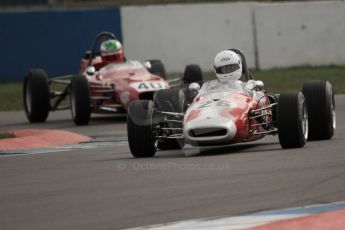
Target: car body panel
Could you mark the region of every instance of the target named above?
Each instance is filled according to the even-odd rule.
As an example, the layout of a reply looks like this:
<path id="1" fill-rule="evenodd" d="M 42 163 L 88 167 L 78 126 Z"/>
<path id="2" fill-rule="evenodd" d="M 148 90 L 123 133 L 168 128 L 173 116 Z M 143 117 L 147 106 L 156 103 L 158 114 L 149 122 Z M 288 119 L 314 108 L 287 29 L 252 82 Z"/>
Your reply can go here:
<path id="1" fill-rule="evenodd" d="M 183 129 L 185 141 L 193 145 L 215 145 L 230 144 L 249 141 L 253 141 L 264 137 L 264 135 L 250 135 L 251 132 L 258 132 L 262 131 L 262 126 L 255 126 L 255 125 L 263 122 L 253 119 L 249 119 L 248 113 L 252 110 L 257 110 L 265 107 L 270 104 L 269 100 L 262 91 L 253 91 L 253 96 L 239 91 L 233 90 L 229 91 L 221 90 L 211 90 L 196 97 L 186 112 L 183 123 Z M 271 108 L 264 112 L 271 114 Z M 266 117 L 269 119 L 270 115 Z"/>
<path id="2" fill-rule="evenodd" d="M 133 100 L 144 99 L 148 99 L 153 97 L 153 93 L 158 90 L 170 88 L 169 83 L 160 77 L 150 73 L 139 61 L 128 61 L 124 63 L 117 63 L 109 64 L 101 68 L 90 76 L 85 68 L 82 74 L 87 77 L 90 86 L 91 102 L 94 113 L 112 112 L 112 110 L 106 111 L 104 107 L 114 108 L 113 113 L 116 108 L 120 111 L 122 110 L 127 111 L 129 105 Z"/>

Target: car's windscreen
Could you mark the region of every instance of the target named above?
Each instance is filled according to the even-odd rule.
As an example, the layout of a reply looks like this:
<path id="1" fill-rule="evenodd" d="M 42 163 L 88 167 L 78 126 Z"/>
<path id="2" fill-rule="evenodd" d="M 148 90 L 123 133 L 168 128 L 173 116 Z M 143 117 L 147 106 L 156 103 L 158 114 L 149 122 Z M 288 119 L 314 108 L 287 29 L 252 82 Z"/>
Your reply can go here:
<path id="1" fill-rule="evenodd" d="M 126 61 L 128 62 L 120 63 L 115 63 L 109 64 L 103 67 L 100 71 L 101 73 L 105 71 L 105 72 L 110 70 L 113 69 L 121 70 L 121 68 L 127 68 L 125 69 L 131 68 L 135 69 L 136 68 L 142 68 L 144 67 L 143 64 L 138 61 Z"/>
<path id="2" fill-rule="evenodd" d="M 245 83 L 235 80 L 237 81 L 230 81 L 226 83 L 221 82 L 217 80 L 211 80 L 213 81 L 208 81 L 204 83 L 200 90 L 198 95 L 202 95 L 202 94 L 210 92 L 229 91 L 244 93 L 248 95 L 249 95 L 246 89 L 245 88 Z"/>

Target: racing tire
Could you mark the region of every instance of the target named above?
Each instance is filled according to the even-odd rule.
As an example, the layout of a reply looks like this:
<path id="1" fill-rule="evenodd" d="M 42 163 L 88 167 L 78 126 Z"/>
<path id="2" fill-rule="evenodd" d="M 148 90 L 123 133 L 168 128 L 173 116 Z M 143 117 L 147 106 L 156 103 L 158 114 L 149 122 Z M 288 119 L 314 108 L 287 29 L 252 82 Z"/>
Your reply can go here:
<path id="1" fill-rule="evenodd" d="M 81 75 L 77 75 L 72 78 L 70 92 L 70 98 L 71 110 L 72 118 L 75 124 L 78 125 L 86 125 L 89 123 L 91 114 L 91 109 L 89 86 L 88 81 L 85 76 Z"/>
<path id="2" fill-rule="evenodd" d="M 322 80 L 313 80 L 311 81 L 307 81 L 303 83 L 302 91 L 306 99 L 308 105 L 309 123 L 309 140 L 316 140 L 331 139 L 334 134 L 336 127 L 336 118 L 335 105 L 334 94 L 330 82 Z"/>
<path id="3" fill-rule="evenodd" d="M 203 76 L 202 71 L 199 65 L 194 64 L 192 65 L 187 65 L 185 69 L 184 74 L 183 80 L 185 84 L 189 84 L 195 82 L 202 83 L 203 81 Z"/>
<path id="4" fill-rule="evenodd" d="M 179 103 L 179 89 L 177 88 L 173 88 L 175 89 L 166 89 L 160 90 L 155 93 L 153 101 L 156 108 L 163 111 L 171 112 L 175 112 L 179 113 L 182 112 L 182 108 Z"/>
<path id="5" fill-rule="evenodd" d="M 180 103 L 180 90 L 178 89 L 169 89 L 165 90 L 161 90 L 156 92 L 154 98 L 154 104 L 156 109 L 161 111 L 172 112 L 181 113 L 183 108 L 181 104 Z M 162 139 L 158 141 L 157 145 L 158 149 L 163 150 L 167 150 L 182 149 L 184 146 L 184 140 L 182 139 Z M 176 128 L 176 127 L 172 125 L 168 125 L 169 128 Z"/>
<path id="6" fill-rule="evenodd" d="M 45 122 L 49 114 L 50 108 L 50 93 L 47 75 L 44 70 L 40 69 L 30 69 L 24 80 L 23 89 L 23 95 L 24 107 L 26 116 L 30 123 Z"/>
<path id="7" fill-rule="evenodd" d="M 134 157 L 138 158 L 149 157 L 153 157 L 155 154 L 157 149 L 156 146 L 156 141 L 153 135 L 152 126 L 153 102 L 148 100 L 138 100 L 131 103 L 128 109 L 127 118 L 127 131 L 129 147 L 131 152 Z"/>
<path id="8" fill-rule="evenodd" d="M 167 77 L 164 65 L 161 60 L 149 60 L 149 61 L 151 65 L 151 67 L 152 68 L 148 69 L 150 73 L 155 74 L 153 75 L 157 75 L 159 76 L 165 80 L 167 79 Z"/>
<path id="9" fill-rule="evenodd" d="M 302 92 L 296 93 L 284 93 L 280 94 L 277 110 L 277 115 L 278 135 L 280 144 L 283 149 L 292 148 L 300 148 L 304 146 L 308 138 L 308 114 L 307 103 Z"/>

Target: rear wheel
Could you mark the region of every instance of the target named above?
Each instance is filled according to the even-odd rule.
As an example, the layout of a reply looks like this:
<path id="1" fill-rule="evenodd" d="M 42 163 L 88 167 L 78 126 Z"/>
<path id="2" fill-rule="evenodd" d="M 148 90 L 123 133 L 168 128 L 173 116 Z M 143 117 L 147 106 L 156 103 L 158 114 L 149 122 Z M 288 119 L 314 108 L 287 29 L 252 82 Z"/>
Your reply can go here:
<path id="1" fill-rule="evenodd" d="M 167 75 L 166 74 L 165 68 L 161 60 L 149 60 L 150 64 L 151 64 L 151 68 L 149 69 L 148 69 L 150 73 L 157 75 L 163 78 L 163 79 L 167 79 Z"/>
<path id="2" fill-rule="evenodd" d="M 90 101 L 90 97 L 89 86 L 88 81 L 85 76 L 81 75 L 76 75 L 78 76 L 73 77 L 71 83 L 70 100 L 71 108 L 71 112 L 73 120 L 76 125 L 86 125 L 89 123 L 91 114 Z"/>
<path id="3" fill-rule="evenodd" d="M 156 151 L 156 143 L 152 129 L 152 123 L 153 105 L 152 101 L 146 100 L 138 100 L 131 103 L 128 109 L 127 118 L 127 131 L 128 139 L 130 150 L 133 156 L 138 158 L 143 157 L 151 157 L 155 155 Z"/>
<path id="4" fill-rule="evenodd" d="M 167 90 L 163 90 L 157 91 L 154 97 L 154 102 L 156 110 L 162 111 L 169 112 L 181 113 L 183 108 L 180 102 L 181 101 L 180 94 L 180 89 L 169 89 Z M 161 150 L 166 150 L 179 149 L 183 148 L 184 144 L 184 139 L 159 139 L 158 142 L 158 148 Z M 165 121 L 167 117 L 164 115 L 158 115 L 161 125 L 165 127 L 162 128 L 182 128 L 182 123 L 177 123 L 179 122 L 174 123 Z M 176 131 L 171 130 L 169 134 L 176 134 Z"/>
<path id="5" fill-rule="evenodd" d="M 38 122 L 43 122 L 47 119 L 50 109 L 50 94 L 48 82 L 47 75 L 44 70 L 40 69 L 31 69 L 26 76 L 24 81 L 23 90 L 24 107 L 26 115 L 28 119 L 31 123 Z"/>
<path id="6" fill-rule="evenodd" d="M 331 139 L 334 134 L 336 127 L 336 118 L 335 105 L 334 94 L 330 82 L 322 80 L 305 81 L 303 85 L 302 91 L 306 99 L 308 105 L 309 123 L 309 140 L 314 140 Z"/>
<path id="7" fill-rule="evenodd" d="M 189 84 L 195 82 L 197 82 L 202 83 L 203 79 L 202 71 L 199 65 L 194 64 L 192 65 L 187 65 L 184 72 L 184 77 L 183 79 L 185 84 Z"/>
<path id="8" fill-rule="evenodd" d="M 299 148 L 304 146 L 308 137 L 308 112 L 306 100 L 301 92 L 296 93 L 284 93 L 280 95 L 277 110 L 277 116 L 278 134 L 280 143 L 283 148 Z"/>

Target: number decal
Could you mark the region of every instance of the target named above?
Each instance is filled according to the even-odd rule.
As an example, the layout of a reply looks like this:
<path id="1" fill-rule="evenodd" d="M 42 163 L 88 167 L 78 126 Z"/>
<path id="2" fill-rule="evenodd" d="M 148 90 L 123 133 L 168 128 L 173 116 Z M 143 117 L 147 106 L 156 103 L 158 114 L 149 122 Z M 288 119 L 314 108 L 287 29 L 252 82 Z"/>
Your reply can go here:
<path id="1" fill-rule="evenodd" d="M 141 82 L 139 83 L 132 83 L 131 86 L 132 87 L 140 92 L 145 91 L 165 89 L 165 86 L 160 82 Z"/>
<path id="2" fill-rule="evenodd" d="M 140 83 L 138 87 L 138 89 L 161 89 L 163 88 L 161 84 L 162 83 L 148 83 L 142 82 L 144 83 Z"/>
<path id="3" fill-rule="evenodd" d="M 223 100 L 220 100 L 216 101 L 207 101 L 201 102 L 197 108 L 195 109 L 200 109 L 210 107 L 212 106 L 217 107 L 231 107 L 231 102 Z"/>

